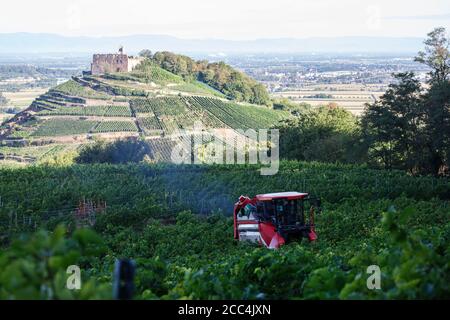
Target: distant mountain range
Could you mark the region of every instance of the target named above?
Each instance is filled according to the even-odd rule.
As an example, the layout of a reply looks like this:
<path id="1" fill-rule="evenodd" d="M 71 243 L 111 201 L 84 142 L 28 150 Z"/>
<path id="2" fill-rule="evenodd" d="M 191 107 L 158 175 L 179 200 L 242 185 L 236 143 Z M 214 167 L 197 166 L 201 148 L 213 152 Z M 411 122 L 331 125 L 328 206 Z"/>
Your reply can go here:
<path id="1" fill-rule="evenodd" d="M 147 48 L 153 51 L 166 50 L 178 52 L 253 53 L 286 53 L 290 52 L 301 53 L 359 53 L 416 53 L 423 45 L 423 38 L 368 37 L 339 37 L 333 38 L 319 37 L 299 39 L 287 38 L 279 38 L 235 41 L 215 39 L 182 39 L 165 35 L 137 35 L 110 37 L 72 37 L 53 34 L 33 33 L 0 33 L 0 54 L 23 53 L 76 53 L 115 52 L 121 44 L 128 53 L 137 53 L 142 49 Z"/>

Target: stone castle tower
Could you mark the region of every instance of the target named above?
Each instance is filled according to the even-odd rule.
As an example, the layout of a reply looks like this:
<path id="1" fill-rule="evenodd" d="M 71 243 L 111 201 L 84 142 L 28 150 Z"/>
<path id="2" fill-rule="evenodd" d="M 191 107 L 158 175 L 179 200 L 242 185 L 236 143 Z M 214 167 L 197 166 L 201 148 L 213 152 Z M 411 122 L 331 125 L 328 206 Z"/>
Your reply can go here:
<path id="1" fill-rule="evenodd" d="M 144 58 L 138 57 L 129 56 L 123 53 L 123 47 L 120 47 L 119 52 L 115 54 L 93 54 L 93 61 L 91 64 L 91 75 L 98 75 L 107 73 L 124 72 L 131 72 Z"/>

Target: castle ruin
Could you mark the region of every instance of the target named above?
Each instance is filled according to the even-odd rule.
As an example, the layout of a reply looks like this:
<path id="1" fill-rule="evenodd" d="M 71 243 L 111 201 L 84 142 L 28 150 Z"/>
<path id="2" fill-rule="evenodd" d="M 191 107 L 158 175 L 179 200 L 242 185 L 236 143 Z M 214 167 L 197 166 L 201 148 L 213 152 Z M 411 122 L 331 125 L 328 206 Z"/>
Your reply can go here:
<path id="1" fill-rule="evenodd" d="M 121 47 L 118 53 L 114 54 L 93 54 L 93 61 L 91 64 L 91 75 L 98 75 L 107 73 L 124 72 L 131 72 L 138 64 L 142 62 L 144 58 L 138 57 L 129 56 L 123 53 L 123 48 Z"/>

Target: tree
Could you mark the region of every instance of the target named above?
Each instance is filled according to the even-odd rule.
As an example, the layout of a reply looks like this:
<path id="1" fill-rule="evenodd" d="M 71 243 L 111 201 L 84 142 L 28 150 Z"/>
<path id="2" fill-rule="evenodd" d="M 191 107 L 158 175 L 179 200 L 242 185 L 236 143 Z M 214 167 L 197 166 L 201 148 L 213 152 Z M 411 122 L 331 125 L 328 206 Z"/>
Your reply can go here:
<path id="1" fill-rule="evenodd" d="M 428 172 L 435 174 L 443 174 L 449 171 L 450 161 L 450 83 L 448 80 L 445 82 L 431 84 L 429 91 L 424 96 L 424 100 L 426 116 L 426 125 L 425 130 L 427 137 L 427 150 L 430 154 L 430 162 L 428 168 Z"/>
<path id="2" fill-rule="evenodd" d="M 145 49 L 139 52 L 139 56 L 142 57 L 151 59 L 153 57 L 152 52 L 152 51 L 148 49 Z"/>
<path id="3" fill-rule="evenodd" d="M 315 109 L 309 108 L 299 111 L 296 119 L 287 121 L 280 128 L 280 154 L 283 158 L 288 159 L 329 162 L 354 163 L 361 162 L 364 157 L 365 152 L 361 150 L 359 142 L 359 132 L 357 119 L 349 112 L 341 108 L 334 108 L 330 109 L 326 105 Z"/>
<path id="4" fill-rule="evenodd" d="M 449 41 L 444 28 L 437 28 L 428 34 L 428 39 L 424 41 L 426 48 L 417 55 L 416 60 L 430 67 L 428 81 L 428 90 L 423 92 L 420 82 L 416 79 L 413 73 L 403 73 L 395 75 L 397 83 L 389 86 L 389 88 L 379 101 L 368 105 L 362 120 L 365 140 L 369 147 L 369 159 L 386 168 L 399 168 L 406 169 L 413 173 L 432 174 L 436 175 L 443 174 L 448 170 L 450 163 L 450 62 Z"/>
<path id="5" fill-rule="evenodd" d="M 448 170 L 450 163 L 450 85 L 449 81 L 450 69 L 450 54 L 449 47 L 450 41 L 447 36 L 445 28 L 437 28 L 428 34 L 428 38 L 425 42 L 425 50 L 419 53 L 415 60 L 428 65 L 432 69 L 429 73 L 428 83 L 430 87 L 428 91 L 423 97 L 425 106 L 426 122 L 427 150 L 430 154 L 430 161 L 427 170 L 432 173 L 438 174 Z"/>
<path id="6" fill-rule="evenodd" d="M 439 27 L 428 34 L 428 39 L 424 41 L 425 46 L 425 50 L 419 52 L 415 60 L 428 66 L 432 69 L 429 73 L 430 78 L 428 82 L 436 82 L 440 83 L 448 81 L 448 78 L 450 74 L 450 56 L 449 47 L 450 41 L 447 36 L 445 28 Z"/>
<path id="7" fill-rule="evenodd" d="M 379 101 L 368 105 L 362 118 L 362 126 L 365 138 L 369 148 L 369 159 L 374 163 L 382 166 L 387 169 L 398 168 L 406 169 L 415 172 L 423 166 L 423 160 L 420 156 L 424 145 L 422 129 L 424 125 L 424 117 L 421 96 L 422 89 L 419 80 L 416 79 L 413 73 L 400 73 L 393 76 L 398 82 L 390 85 L 389 88 Z"/>

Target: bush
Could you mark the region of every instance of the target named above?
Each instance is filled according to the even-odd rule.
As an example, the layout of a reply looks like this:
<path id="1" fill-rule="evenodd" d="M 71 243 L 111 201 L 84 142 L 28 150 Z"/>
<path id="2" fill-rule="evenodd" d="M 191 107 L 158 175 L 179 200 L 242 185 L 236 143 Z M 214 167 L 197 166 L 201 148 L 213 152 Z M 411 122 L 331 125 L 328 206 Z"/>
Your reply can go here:
<path id="1" fill-rule="evenodd" d="M 150 152 L 149 146 L 144 142 L 137 139 L 128 138 L 109 143 L 102 141 L 98 141 L 93 144 L 85 146 L 80 152 L 80 153 L 75 159 L 76 163 L 84 164 L 91 163 L 110 163 L 114 164 L 136 162 L 140 162 L 144 160 L 145 156 L 149 154 Z"/>
<path id="2" fill-rule="evenodd" d="M 88 299 L 111 298 L 111 286 L 107 284 L 101 284 L 91 277 L 89 280 L 83 279 L 80 290 L 70 290 L 65 286 L 69 275 L 65 272 L 70 265 L 78 265 L 83 271 L 92 267 L 92 262 L 105 252 L 105 248 L 100 237 L 90 230 L 82 229 L 75 231 L 72 237 L 66 237 L 66 231 L 64 227 L 60 226 L 52 233 L 40 231 L 31 236 L 20 239 L 14 241 L 9 248 L 0 252 L 0 299 Z"/>

